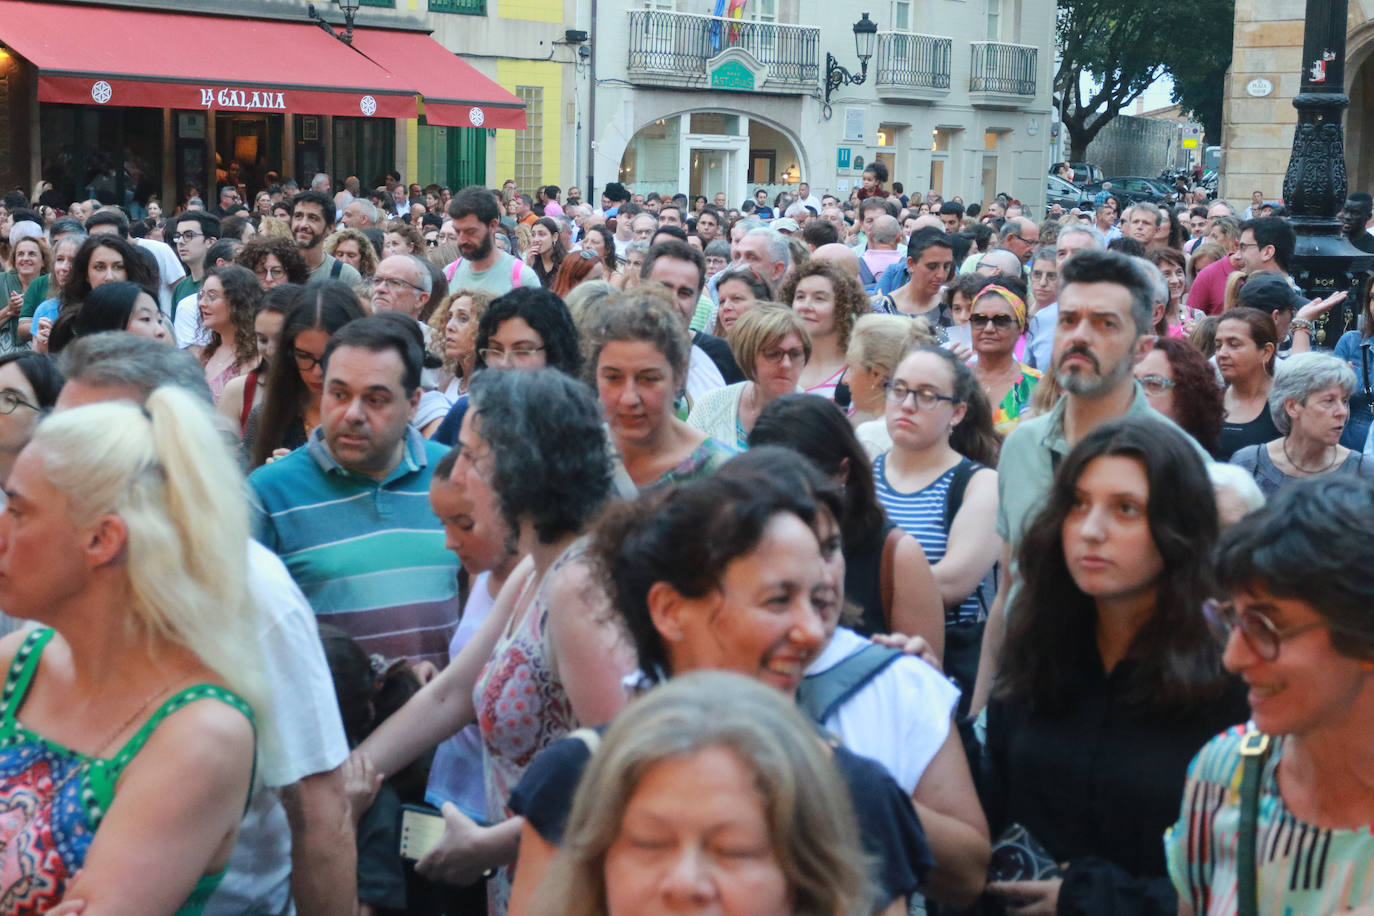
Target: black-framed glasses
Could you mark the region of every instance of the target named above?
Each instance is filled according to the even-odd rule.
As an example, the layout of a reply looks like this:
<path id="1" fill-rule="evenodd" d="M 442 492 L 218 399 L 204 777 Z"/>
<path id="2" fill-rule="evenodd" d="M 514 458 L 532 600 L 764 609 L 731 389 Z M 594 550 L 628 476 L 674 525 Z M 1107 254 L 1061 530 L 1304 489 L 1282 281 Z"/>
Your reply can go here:
<path id="1" fill-rule="evenodd" d="M 976 329 L 983 329 L 990 323 L 999 331 L 1008 330 L 1014 322 L 1013 316 L 1004 314 L 993 315 L 975 314 L 970 315 L 970 324 Z"/>
<path id="2" fill-rule="evenodd" d="M 883 384 L 888 400 L 897 405 L 903 405 L 909 396 L 914 396 L 915 402 L 918 408 L 928 410 L 935 409 L 941 402 L 958 403 L 954 397 L 942 395 L 928 388 L 911 388 L 900 382 L 890 381 Z"/>
<path id="3" fill-rule="evenodd" d="M 44 412 L 42 408 L 29 402 L 18 393 L 11 390 L 0 392 L 0 414 L 7 415 L 11 414 L 20 407 L 24 407 L 40 413 Z"/>
<path id="4" fill-rule="evenodd" d="M 179 241 L 188 242 L 188 243 L 198 238 L 203 238 L 204 234 L 191 231 L 184 231 L 173 235 L 173 239 Z"/>
<path id="5" fill-rule="evenodd" d="M 484 348 L 478 351 L 478 354 L 486 365 L 503 364 L 509 356 L 510 361 L 517 365 L 527 363 L 534 358 L 537 353 L 544 350 L 544 346 L 509 349 Z"/>
<path id="6" fill-rule="evenodd" d="M 418 291 L 423 291 L 422 287 L 399 278 L 374 276 L 368 281 L 374 290 L 386 285 L 393 292 L 400 293 L 404 288 L 408 288 Z"/>
<path id="7" fill-rule="evenodd" d="M 294 349 L 292 355 L 299 370 L 304 372 L 322 366 L 322 357 L 317 357 L 310 353 Z"/>
<path id="8" fill-rule="evenodd" d="M 1149 375 L 1138 378 L 1148 397 L 1160 397 L 1176 386 L 1176 381 L 1157 375 Z"/>
<path id="9" fill-rule="evenodd" d="M 1224 646 L 1232 633 L 1237 627 L 1249 648 L 1265 661 L 1275 661 L 1279 656 L 1282 642 L 1314 629 L 1331 626 L 1326 620 L 1318 620 L 1281 629 L 1264 614 L 1256 610 L 1238 611 L 1233 603 L 1208 599 L 1202 605 L 1203 614 L 1214 634 Z"/>
<path id="10" fill-rule="evenodd" d="M 792 364 L 804 364 L 806 360 L 806 352 L 804 348 L 784 349 L 780 347 L 771 347 L 760 351 L 759 356 L 767 363 L 776 365 L 781 363 L 784 357 L 788 358 Z"/>

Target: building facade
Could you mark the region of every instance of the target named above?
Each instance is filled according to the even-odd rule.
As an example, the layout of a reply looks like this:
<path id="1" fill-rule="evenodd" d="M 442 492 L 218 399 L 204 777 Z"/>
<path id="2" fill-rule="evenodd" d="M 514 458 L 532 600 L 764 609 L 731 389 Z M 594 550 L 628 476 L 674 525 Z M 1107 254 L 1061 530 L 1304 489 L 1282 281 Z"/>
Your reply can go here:
<path id="1" fill-rule="evenodd" d="M 762 188 L 770 198 L 807 180 L 816 196 L 827 191 L 846 197 L 870 162 L 883 161 L 909 194 L 932 188 L 947 198 L 982 201 L 1004 191 L 1038 209 L 1043 205 L 1052 115 L 1050 92 L 1055 4 L 1046 0 L 886 0 L 878 5 L 821 3 L 817 0 L 745 0 L 738 16 L 721 16 L 726 4 L 700 0 L 643 0 L 626 6 L 601 5 L 590 23 L 592 54 L 588 83 L 597 86 L 593 116 L 589 102 L 591 186 L 618 179 L 638 192 L 723 193 L 733 207 Z M 867 14 L 878 28 L 866 79 L 861 85 L 841 85 L 825 98 L 827 54 L 856 75 L 860 70 L 853 25 Z"/>
<path id="2" fill-rule="evenodd" d="M 1227 78 L 1222 143 L 1221 196 L 1243 207 L 1254 191 L 1261 191 L 1266 199 L 1279 200 L 1298 115 L 1291 102 L 1299 89 L 1301 69 L 1319 62 L 1302 61 L 1305 0 L 1236 0 L 1232 66 Z M 1374 192 L 1374 0 L 1349 0 L 1345 88 L 1352 101 L 1346 115 L 1346 160 L 1350 188 Z"/>

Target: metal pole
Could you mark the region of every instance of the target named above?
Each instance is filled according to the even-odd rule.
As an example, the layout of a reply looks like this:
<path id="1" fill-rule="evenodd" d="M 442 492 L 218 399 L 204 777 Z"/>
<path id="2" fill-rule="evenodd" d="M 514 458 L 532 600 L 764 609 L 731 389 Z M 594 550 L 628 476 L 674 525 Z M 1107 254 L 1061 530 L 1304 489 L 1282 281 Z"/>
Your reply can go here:
<path id="1" fill-rule="evenodd" d="M 596 124 L 597 56 L 599 47 L 598 24 L 598 0 L 591 0 L 589 31 L 590 37 L 588 67 L 589 71 L 587 137 L 588 163 L 587 186 L 584 191 L 583 202 L 592 202 L 593 207 L 598 205 L 600 198 L 596 190 L 595 168 Z"/>
<path id="2" fill-rule="evenodd" d="M 1343 289 L 1351 292 L 1345 303 L 1318 319 L 1314 345 L 1332 348 L 1342 332 L 1355 326 L 1359 310 L 1361 275 L 1374 265 L 1374 258 L 1354 247 L 1342 234 L 1338 214 L 1346 198 L 1348 187 L 1341 113 L 1350 103 L 1344 80 L 1348 2 L 1344 0 L 1307 0 L 1300 93 L 1292 101 L 1300 116 L 1294 135 L 1290 162 L 1283 182 L 1283 193 L 1297 237 L 1297 246 L 1290 273 L 1308 297 L 1324 297 Z"/>

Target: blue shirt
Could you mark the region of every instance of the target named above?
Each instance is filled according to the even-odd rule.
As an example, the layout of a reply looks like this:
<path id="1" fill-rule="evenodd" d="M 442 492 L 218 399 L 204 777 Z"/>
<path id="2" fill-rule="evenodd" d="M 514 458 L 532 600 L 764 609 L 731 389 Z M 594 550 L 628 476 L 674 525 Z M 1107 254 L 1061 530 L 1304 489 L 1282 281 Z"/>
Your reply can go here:
<path id="1" fill-rule="evenodd" d="M 1359 330 L 1350 330 L 1341 335 L 1332 353 L 1347 362 L 1355 372 L 1356 384 L 1349 401 L 1350 414 L 1339 444 L 1356 451 L 1362 451 L 1374 423 L 1374 337 L 1363 338 Z"/>
<path id="2" fill-rule="evenodd" d="M 353 637 L 368 653 L 430 661 L 441 668 L 448 662 L 448 646 L 458 618 L 457 558 L 445 548 L 445 532 L 427 501 L 433 466 L 445 452 L 444 447 L 424 440 L 413 428 L 407 428 L 403 458 L 383 481 L 345 469 L 334 459 L 317 427 L 305 446 L 253 472 L 246 481 L 255 537 L 279 555 L 314 610 L 319 622 L 335 625 Z"/>

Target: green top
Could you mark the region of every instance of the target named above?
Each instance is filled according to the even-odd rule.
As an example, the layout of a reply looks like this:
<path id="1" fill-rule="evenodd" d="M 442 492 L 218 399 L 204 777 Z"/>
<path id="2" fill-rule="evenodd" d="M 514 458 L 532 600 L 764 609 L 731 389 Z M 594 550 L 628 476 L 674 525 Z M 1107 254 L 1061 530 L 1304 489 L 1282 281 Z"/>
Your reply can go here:
<path id="1" fill-rule="evenodd" d="M 16 894 L 42 911 L 60 902 L 68 886 L 84 864 L 89 846 L 112 802 L 120 776 L 163 720 L 192 702 L 213 698 L 234 707 L 253 722 L 252 710 L 242 698 L 221 686 L 206 683 L 189 686 L 168 698 L 112 758 L 92 757 L 62 746 L 23 726 L 16 717 L 39 666 L 40 656 L 55 631 L 41 627 L 28 634 L 9 667 L 0 699 L 0 842 L 6 848 L 14 846 L 20 875 L 4 875 L 7 886 L 0 889 L 8 900 Z M 223 871 L 200 877 L 178 916 L 198 916 L 224 876 Z"/>
<path id="2" fill-rule="evenodd" d="M 197 296 L 204 281 L 197 281 L 188 273 L 180 279 L 174 286 L 172 294 L 172 313 L 169 317 L 174 323 L 179 305 L 187 296 Z"/>
<path id="3" fill-rule="evenodd" d="M 53 274 L 44 274 L 35 279 L 24 293 L 23 304 L 21 309 L 20 318 L 31 318 L 39 305 L 50 297 L 48 293 Z"/>

